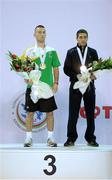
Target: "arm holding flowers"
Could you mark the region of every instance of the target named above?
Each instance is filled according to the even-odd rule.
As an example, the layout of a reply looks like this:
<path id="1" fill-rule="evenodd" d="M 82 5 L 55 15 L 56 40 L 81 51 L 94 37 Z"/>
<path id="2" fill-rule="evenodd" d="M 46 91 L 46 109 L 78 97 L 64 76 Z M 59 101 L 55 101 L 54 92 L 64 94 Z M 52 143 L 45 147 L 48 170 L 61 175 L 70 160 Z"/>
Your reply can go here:
<path id="1" fill-rule="evenodd" d="M 100 59 L 97 61 L 93 61 L 92 66 L 85 70 L 85 71 L 82 75 L 82 76 L 78 78 L 79 80 L 79 81 L 75 83 L 73 88 L 75 89 L 79 89 L 80 90 L 82 94 L 84 94 L 91 81 L 92 80 L 97 79 L 95 78 L 101 74 L 101 73 L 110 71 L 111 70 L 112 72 L 112 58 L 109 58 L 104 60 Z M 84 77 L 86 80 L 83 80 Z M 107 70 L 109 71 L 104 71 Z"/>
<path id="2" fill-rule="evenodd" d="M 21 59 L 21 57 L 17 57 L 19 56 L 13 54 L 10 52 L 9 51 L 8 58 L 10 60 L 11 70 L 14 70 L 19 76 L 23 77 L 26 83 L 28 83 L 29 86 L 30 84 L 31 91 L 30 95 L 33 102 L 36 103 L 40 98 L 47 99 L 53 96 L 53 93 L 51 89 L 48 84 L 45 83 L 41 81 L 40 82 L 41 72 L 39 69 L 38 65 L 36 65 L 35 60 L 27 56 L 25 60 Z M 58 73 L 55 73 L 55 78 L 58 78 Z"/>

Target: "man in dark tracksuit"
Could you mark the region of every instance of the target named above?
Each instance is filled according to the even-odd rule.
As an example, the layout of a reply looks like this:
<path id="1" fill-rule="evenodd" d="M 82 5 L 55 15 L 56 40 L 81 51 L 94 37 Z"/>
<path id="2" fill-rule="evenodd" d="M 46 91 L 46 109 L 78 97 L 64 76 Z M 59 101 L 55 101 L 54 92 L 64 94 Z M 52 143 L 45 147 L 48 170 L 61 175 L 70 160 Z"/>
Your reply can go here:
<path id="1" fill-rule="evenodd" d="M 77 42 L 77 46 L 70 49 L 67 53 L 64 65 L 64 73 L 68 76 L 70 77 L 70 81 L 69 98 L 69 114 L 67 130 L 67 140 L 64 144 L 64 146 L 72 146 L 75 144 L 74 143 L 78 137 L 77 131 L 76 127 L 78 118 L 79 117 L 79 113 L 82 97 L 84 101 L 84 103 L 87 121 L 87 128 L 85 134 L 85 138 L 88 144 L 88 145 L 96 147 L 100 145 L 96 142 L 96 136 L 94 135 L 95 127 L 94 117 L 95 105 L 95 88 L 94 83 L 95 77 L 92 73 L 91 76 L 91 81 L 89 86 L 83 96 L 79 90 L 80 89 L 73 89 L 73 87 L 74 83 L 78 81 L 77 76 L 79 73 L 80 75 L 80 68 L 83 63 L 86 67 L 90 66 L 88 65 L 94 61 L 97 61 L 98 59 L 97 51 L 87 46 L 88 34 L 87 30 L 81 29 L 78 31 L 77 32 L 76 36 Z"/>

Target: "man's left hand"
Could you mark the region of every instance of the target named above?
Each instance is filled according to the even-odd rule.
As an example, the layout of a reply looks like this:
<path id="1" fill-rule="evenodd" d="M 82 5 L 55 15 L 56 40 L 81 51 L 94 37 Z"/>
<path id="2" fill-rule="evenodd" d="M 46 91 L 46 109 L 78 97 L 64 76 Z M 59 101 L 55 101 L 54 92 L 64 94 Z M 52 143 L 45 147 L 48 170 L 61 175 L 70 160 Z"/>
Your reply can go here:
<path id="1" fill-rule="evenodd" d="M 91 75 L 90 76 L 91 80 L 96 80 L 96 76 L 91 72 Z"/>
<path id="2" fill-rule="evenodd" d="M 55 94 L 58 90 L 58 84 L 54 83 L 52 89 Z"/>

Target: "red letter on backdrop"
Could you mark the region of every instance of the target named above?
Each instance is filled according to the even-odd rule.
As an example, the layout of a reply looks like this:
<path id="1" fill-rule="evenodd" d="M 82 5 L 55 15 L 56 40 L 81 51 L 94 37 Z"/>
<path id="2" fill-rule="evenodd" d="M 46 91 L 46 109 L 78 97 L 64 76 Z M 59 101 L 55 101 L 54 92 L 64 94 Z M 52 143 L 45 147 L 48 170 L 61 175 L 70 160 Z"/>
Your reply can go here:
<path id="1" fill-rule="evenodd" d="M 110 119 L 110 111 L 112 110 L 112 106 L 103 106 L 103 108 L 101 109 L 105 110 L 105 119 Z"/>

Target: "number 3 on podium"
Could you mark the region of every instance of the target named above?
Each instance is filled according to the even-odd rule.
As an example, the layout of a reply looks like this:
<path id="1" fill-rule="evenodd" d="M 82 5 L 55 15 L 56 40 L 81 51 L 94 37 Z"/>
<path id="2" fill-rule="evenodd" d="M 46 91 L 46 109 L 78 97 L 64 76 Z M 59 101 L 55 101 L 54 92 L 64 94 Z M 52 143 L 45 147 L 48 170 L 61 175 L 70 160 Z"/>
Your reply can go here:
<path id="1" fill-rule="evenodd" d="M 51 159 L 51 162 L 47 164 L 49 165 L 47 166 L 51 166 L 53 168 L 51 169 L 53 170 L 49 171 L 46 169 L 43 170 L 46 175 L 52 175 L 56 173 L 56 165 L 55 167 L 56 158 L 52 155 L 48 155 L 44 157 L 44 160 L 48 161 L 46 160 Z"/>

